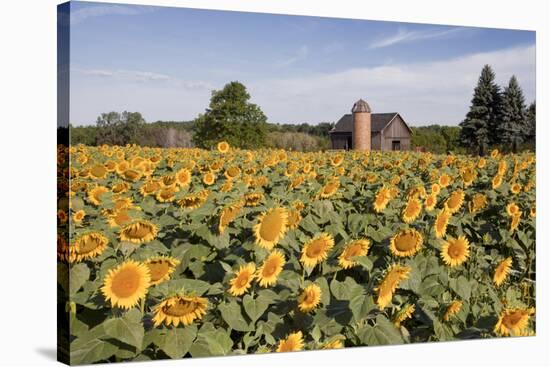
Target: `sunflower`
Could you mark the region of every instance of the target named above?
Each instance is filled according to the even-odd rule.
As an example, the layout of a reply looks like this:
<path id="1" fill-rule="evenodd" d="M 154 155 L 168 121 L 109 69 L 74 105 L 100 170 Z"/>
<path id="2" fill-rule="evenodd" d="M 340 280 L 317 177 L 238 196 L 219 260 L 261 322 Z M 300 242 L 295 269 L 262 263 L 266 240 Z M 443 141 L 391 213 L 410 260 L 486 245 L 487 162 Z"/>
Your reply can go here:
<path id="1" fill-rule="evenodd" d="M 75 212 L 72 217 L 74 222 L 80 224 L 84 218 L 86 214 L 84 210 L 79 210 Z"/>
<path id="2" fill-rule="evenodd" d="M 288 212 L 288 221 L 287 225 L 289 229 L 297 229 L 302 219 L 302 217 L 299 210 L 291 210 L 289 211 Z"/>
<path id="3" fill-rule="evenodd" d="M 326 342 L 322 345 L 321 349 L 339 349 L 344 348 L 344 345 L 342 341 L 343 337 L 339 337 L 341 338 L 333 338 L 333 339 Z"/>
<path id="4" fill-rule="evenodd" d="M 451 177 L 448 175 L 444 173 L 439 178 L 438 182 L 441 188 L 442 187 L 447 187 L 451 182 Z"/>
<path id="5" fill-rule="evenodd" d="M 230 146 L 226 141 L 222 141 L 217 144 L 217 150 L 221 153 L 226 153 L 229 151 L 230 147 Z"/>
<path id="6" fill-rule="evenodd" d="M 256 240 L 255 242 L 260 246 L 269 250 L 273 248 L 282 237 L 283 237 L 287 230 L 288 218 L 288 213 L 286 209 L 280 207 L 276 207 L 262 213 L 259 217 L 258 222 L 253 229 Z"/>
<path id="7" fill-rule="evenodd" d="M 176 182 L 180 187 L 188 186 L 190 184 L 191 180 L 191 173 L 188 169 L 184 168 L 182 168 L 175 174 Z"/>
<path id="8" fill-rule="evenodd" d="M 208 172 L 205 174 L 204 175 L 202 180 L 204 184 L 209 186 L 214 184 L 216 179 L 216 175 L 212 172 Z"/>
<path id="9" fill-rule="evenodd" d="M 159 181 L 158 181 L 162 188 L 169 188 L 174 187 L 178 184 L 177 177 L 174 175 L 165 175 L 161 177 L 160 177 Z"/>
<path id="10" fill-rule="evenodd" d="M 220 186 L 220 191 L 223 192 L 229 192 L 233 187 L 233 182 L 231 181 L 225 181 L 221 187 Z"/>
<path id="11" fill-rule="evenodd" d="M 391 301 L 394 293 L 398 286 L 401 281 L 407 279 L 412 269 L 410 267 L 394 264 L 387 269 L 386 274 L 384 278 L 380 284 L 375 290 L 378 294 L 377 303 L 380 309 L 381 310 L 385 308 Z"/>
<path id="12" fill-rule="evenodd" d="M 125 309 L 129 309 L 135 306 L 145 296 L 150 285 L 150 276 L 149 269 L 145 265 L 132 260 L 128 260 L 115 268 L 109 270 L 104 280 L 101 290 L 107 301 L 110 301 L 112 307 L 119 307 Z"/>
<path id="13" fill-rule="evenodd" d="M 513 203 L 509 203 L 506 207 L 506 211 L 509 216 L 513 216 L 518 214 L 520 211 L 520 209 L 518 205 L 512 202 Z"/>
<path id="14" fill-rule="evenodd" d="M 186 195 L 186 196 L 179 200 L 177 202 L 180 207 L 184 209 L 195 209 L 199 207 L 205 203 L 207 199 L 209 194 L 207 190 L 203 190 L 195 194 Z"/>
<path id="15" fill-rule="evenodd" d="M 443 316 L 443 321 L 449 321 L 451 317 L 457 314 L 461 310 L 463 303 L 461 300 L 455 300 L 449 304 Z"/>
<path id="16" fill-rule="evenodd" d="M 331 180 L 322 187 L 318 195 L 322 198 L 328 198 L 334 195 L 337 191 L 340 186 L 340 182 L 336 179 L 332 179 L 334 180 Z"/>
<path id="17" fill-rule="evenodd" d="M 173 186 L 167 186 L 169 187 L 164 187 L 157 191 L 155 196 L 157 200 L 158 201 L 163 203 L 166 202 L 171 202 L 175 200 L 175 195 L 179 190 L 177 187 Z"/>
<path id="18" fill-rule="evenodd" d="M 514 195 L 519 193 L 521 190 L 521 185 L 517 183 L 513 183 L 511 186 L 510 190 Z"/>
<path id="19" fill-rule="evenodd" d="M 302 250 L 302 255 L 300 261 L 306 268 L 311 268 L 323 261 L 328 257 L 328 253 L 334 245 L 334 240 L 330 234 L 325 233 L 321 233 L 315 237 L 305 244 Z"/>
<path id="20" fill-rule="evenodd" d="M 510 232 L 512 232 L 516 230 L 521 220 L 521 212 L 519 212 L 519 213 L 512 216 L 510 224 Z"/>
<path id="21" fill-rule="evenodd" d="M 119 236 L 121 241 L 127 241 L 133 243 L 138 244 L 151 241 L 155 238 L 158 232 L 158 227 L 151 222 L 144 220 L 137 220 L 125 226 L 121 231 Z"/>
<path id="22" fill-rule="evenodd" d="M 492 188 L 495 189 L 499 187 L 502 183 L 503 179 L 503 176 L 499 174 L 495 175 L 492 181 Z"/>
<path id="23" fill-rule="evenodd" d="M 244 196 L 245 206 L 258 206 L 262 200 L 263 198 L 263 194 L 259 192 L 255 193 L 251 193 L 247 194 Z"/>
<path id="24" fill-rule="evenodd" d="M 130 185 L 126 182 L 119 182 L 115 184 L 112 187 L 111 191 L 115 194 L 121 194 L 128 191 L 130 189 Z"/>
<path id="25" fill-rule="evenodd" d="M 222 235 L 225 229 L 230 223 L 234 221 L 236 217 L 240 214 L 243 205 L 239 202 L 228 206 L 223 209 L 220 215 L 218 229 L 219 233 Z"/>
<path id="26" fill-rule="evenodd" d="M 144 182 L 139 189 L 140 194 L 145 197 L 149 195 L 155 194 L 161 187 L 161 185 L 156 181 L 151 180 Z"/>
<path id="27" fill-rule="evenodd" d="M 316 284 L 311 284 L 305 288 L 301 294 L 298 299 L 298 308 L 303 312 L 309 312 L 313 310 L 320 304 L 321 296 L 321 288 Z"/>
<path id="28" fill-rule="evenodd" d="M 304 182 L 305 178 L 303 175 L 297 175 L 291 179 L 289 184 L 289 188 L 293 189 L 299 186 Z"/>
<path id="29" fill-rule="evenodd" d="M 128 210 L 124 209 L 121 210 L 108 212 L 107 217 L 107 221 L 111 228 L 113 228 L 123 226 L 129 223 L 134 219 L 129 215 Z"/>
<path id="30" fill-rule="evenodd" d="M 389 202 L 391 198 L 391 193 L 389 189 L 384 187 L 378 191 L 378 192 L 375 197 L 374 204 L 374 210 L 378 213 L 384 210 Z"/>
<path id="31" fill-rule="evenodd" d="M 394 235 L 390 241 L 390 250 L 393 255 L 401 257 L 408 257 L 413 256 L 421 249 L 423 242 L 423 238 L 421 234 L 414 229 L 406 229 Z"/>
<path id="32" fill-rule="evenodd" d="M 110 191 L 109 190 L 108 188 L 103 186 L 98 186 L 88 191 L 88 200 L 93 204 L 97 206 L 97 205 L 101 205 L 102 201 L 102 196 Z"/>
<path id="33" fill-rule="evenodd" d="M 140 180 L 142 178 L 143 174 L 143 173 L 141 170 L 137 169 L 127 169 L 122 173 L 122 177 L 130 181 L 136 182 Z"/>
<path id="34" fill-rule="evenodd" d="M 107 247 L 109 241 L 104 235 L 98 232 L 92 232 L 90 233 L 84 234 L 79 237 L 75 240 L 74 244 L 71 248 L 75 261 L 79 262 L 79 261 L 91 259 L 103 253 Z"/>
<path id="35" fill-rule="evenodd" d="M 366 256 L 368 252 L 370 245 L 370 241 L 367 239 L 358 239 L 360 240 L 355 240 L 346 245 L 346 246 L 339 257 L 339 264 L 342 268 L 347 269 L 355 266 L 358 264 L 354 261 L 350 259 L 357 256 Z"/>
<path id="36" fill-rule="evenodd" d="M 506 309 L 500 313 L 496 326 L 495 324 L 494 332 L 501 336 L 506 336 L 513 335 L 517 336 L 525 332 L 528 326 L 529 319 L 530 315 L 534 314 L 534 309 L 532 308 L 525 309 L 519 308 L 512 309 Z"/>
<path id="37" fill-rule="evenodd" d="M 229 180 L 233 180 L 237 178 L 241 173 L 241 171 L 239 167 L 235 166 L 230 166 L 232 167 L 227 168 L 224 173 L 225 177 Z"/>
<path id="38" fill-rule="evenodd" d="M 230 280 L 230 286 L 229 293 L 234 296 L 238 296 L 242 295 L 247 292 L 248 288 L 250 288 L 252 282 L 254 278 L 255 274 L 256 266 L 252 263 L 247 263 L 249 264 L 241 265 L 239 269 L 235 274 L 234 278 Z"/>
<path id="39" fill-rule="evenodd" d="M 186 326 L 192 324 L 194 320 L 201 320 L 206 313 L 208 302 L 207 298 L 188 295 L 176 295 L 165 299 L 153 308 L 154 317 L 153 318 L 154 326 L 156 327 L 164 323 L 167 326 L 173 325 L 176 328 L 180 323 Z"/>
<path id="40" fill-rule="evenodd" d="M 493 281 L 497 287 L 501 287 L 499 286 L 505 281 L 509 274 L 512 264 L 512 259 L 513 258 L 509 257 L 500 262 L 496 268 L 493 277 Z"/>
<path id="41" fill-rule="evenodd" d="M 166 280 L 170 279 L 170 276 L 178 265 L 181 264 L 179 260 L 172 257 L 164 256 L 156 256 L 146 260 L 144 263 L 148 268 L 150 273 L 150 284 L 155 285 L 160 283 Z"/>
<path id="42" fill-rule="evenodd" d="M 431 186 L 431 193 L 435 195 L 438 195 L 440 193 L 441 189 L 440 185 L 437 183 L 433 183 Z"/>
<path id="43" fill-rule="evenodd" d="M 256 274 L 256 277 L 259 281 L 260 286 L 265 287 L 271 286 L 275 284 L 278 276 L 281 272 L 285 264 L 285 258 L 283 253 L 279 250 L 275 250 L 270 253 L 264 261 L 262 265 L 258 270 Z"/>
<path id="44" fill-rule="evenodd" d="M 440 212 L 436 218 L 434 225 L 434 228 L 435 234 L 437 238 L 441 238 L 445 236 L 447 228 L 451 215 L 449 211 L 445 208 L 440 211 Z"/>
<path id="45" fill-rule="evenodd" d="M 478 193 L 476 193 L 473 197 L 471 201 L 469 203 L 469 212 L 473 214 L 486 207 L 487 203 L 487 198 L 484 194 Z"/>
<path id="46" fill-rule="evenodd" d="M 466 187 L 471 185 L 476 178 L 477 177 L 477 173 L 475 169 L 471 167 L 467 167 L 461 172 L 461 176 Z"/>
<path id="47" fill-rule="evenodd" d="M 93 178 L 97 179 L 101 179 L 105 178 L 108 172 L 104 165 L 97 164 L 90 168 L 90 174 Z"/>
<path id="48" fill-rule="evenodd" d="M 498 149 L 493 149 L 490 154 L 491 158 L 495 159 L 499 156 L 499 152 Z"/>
<path id="49" fill-rule="evenodd" d="M 415 305 L 413 304 L 405 304 L 405 305 L 401 307 L 394 317 L 393 320 L 394 325 L 398 328 L 401 326 L 401 323 L 410 318 L 411 318 L 415 310 Z"/>
<path id="50" fill-rule="evenodd" d="M 445 208 L 450 212 L 448 213 L 453 214 L 459 211 L 464 201 L 465 194 L 464 193 L 462 189 L 455 190 L 447 199 L 444 204 Z"/>
<path id="51" fill-rule="evenodd" d="M 420 214 L 422 209 L 422 205 L 419 200 L 415 197 L 412 197 L 412 198 L 408 200 L 407 204 L 403 210 L 402 214 L 402 218 L 405 223 L 410 223 L 414 221 Z"/>
<path id="52" fill-rule="evenodd" d="M 450 237 L 444 241 L 442 246 L 440 255 L 444 263 L 452 267 L 458 266 L 466 261 L 469 256 L 470 252 L 470 247 L 468 239 L 465 236 L 461 236 L 457 238 Z"/>
<path id="53" fill-rule="evenodd" d="M 424 199 L 424 204 L 427 211 L 432 211 L 435 207 L 437 203 L 437 195 L 433 193 L 431 194 L 426 196 L 425 201 Z"/>
<path id="54" fill-rule="evenodd" d="M 276 350 L 278 352 L 288 352 L 299 351 L 303 349 L 304 347 L 303 335 L 301 331 L 297 331 L 288 335 L 286 339 L 280 340 L 278 346 Z"/>

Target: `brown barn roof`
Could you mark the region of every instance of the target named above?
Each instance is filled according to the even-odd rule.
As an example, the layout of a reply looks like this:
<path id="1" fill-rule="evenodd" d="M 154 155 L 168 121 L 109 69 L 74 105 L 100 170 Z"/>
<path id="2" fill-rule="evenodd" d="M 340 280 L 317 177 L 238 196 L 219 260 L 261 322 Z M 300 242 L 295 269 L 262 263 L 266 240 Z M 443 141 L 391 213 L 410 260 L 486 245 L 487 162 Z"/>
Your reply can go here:
<path id="1" fill-rule="evenodd" d="M 389 124 L 398 113 L 396 111 L 391 113 L 375 113 L 371 114 L 371 129 L 372 133 L 377 133 L 384 129 L 385 126 Z M 329 132 L 352 132 L 353 121 L 352 118 L 352 114 L 345 114 L 336 124 L 334 128 Z"/>

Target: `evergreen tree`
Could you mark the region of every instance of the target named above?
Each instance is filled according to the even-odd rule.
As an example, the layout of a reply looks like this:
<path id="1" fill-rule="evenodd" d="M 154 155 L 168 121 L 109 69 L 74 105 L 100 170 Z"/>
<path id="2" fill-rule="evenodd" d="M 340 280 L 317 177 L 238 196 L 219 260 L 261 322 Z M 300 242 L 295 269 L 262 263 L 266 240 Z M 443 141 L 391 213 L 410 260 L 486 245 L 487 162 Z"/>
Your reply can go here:
<path id="1" fill-rule="evenodd" d="M 492 69 L 489 65 L 485 65 L 483 68 L 473 95 L 469 112 L 467 114 L 465 120 L 460 123 L 461 130 L 459 137 L 460 144 L 466 147 L 478 149 L 480 155 L 483 155 L 488 145 L 495 142 L 491 134 L 492 129 L 494 129 L 498 120 L 499 88 L 495 81 L 495 75 Z"/>
<path id="2" fill-rule="evenodd" d="M 531 103 L 527 109 L 526 116 L 527 125 L 526 132 L 526 141 L 533 142 L 535 141 L 536 131 L 536 103 L 535 101 Z"/>
<path id="3" fill-rule="evenodd" d="M 267 131 L 267 118 L 258 106 L 249 102 L 250 96 L 244 85 L 239 82 L 235 81 L 226 84 L 222 90 L 218 91 L 213 91 L 209 107 L 204 114 L 202 114 L 195 120 L 193 140 L 196 146 L 206 148 L 212 148 L 220 141 L 226 141 L 232 146 L 243 148 L 257 148 L 265 146 Z"/>
<path id="4" fill-rule="evenodd" d="M 515 76 L 512 76 L 507 87 L 504 90 L 500 107 L 501 121 L 496 132 L 500 143 L 506 146 L 511 146 L 515 152 L 518 145 L 524 141 L 528 134 L 528 127 L 526 115 L 525 99 Z"/>

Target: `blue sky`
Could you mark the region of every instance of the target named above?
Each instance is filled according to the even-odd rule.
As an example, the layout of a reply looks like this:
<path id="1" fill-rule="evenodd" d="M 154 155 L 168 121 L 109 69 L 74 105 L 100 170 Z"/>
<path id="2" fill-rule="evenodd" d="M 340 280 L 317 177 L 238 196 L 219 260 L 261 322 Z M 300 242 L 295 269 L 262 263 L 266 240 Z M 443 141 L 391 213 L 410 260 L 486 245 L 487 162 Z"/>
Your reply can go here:
<path id="1" fill-rule="evenodd" d="M 374 112 L 399 112 L 412 126 L 430 123 L 457 125 L 467 112 L 473 90 L 483 64 L 493 65 L 499 84 L 504 85 L 513 74 L 517 76 L 528 102 L 535 99 L 535 32 L 525 31 L 327 18 L 96 3 L 71 2 L 71 87 L 70 118 L 73 125 L 91 125 L 102 111 L 140 111 L 148 121 L 193 119 L 207 107 L 212 90 L 221 89 L 228 81 L 239 80 L 247 86 L 254 102 L 260 106 L 271 122 L 290 123 L 336 121 L 360 98 L 366 99 Z"/>

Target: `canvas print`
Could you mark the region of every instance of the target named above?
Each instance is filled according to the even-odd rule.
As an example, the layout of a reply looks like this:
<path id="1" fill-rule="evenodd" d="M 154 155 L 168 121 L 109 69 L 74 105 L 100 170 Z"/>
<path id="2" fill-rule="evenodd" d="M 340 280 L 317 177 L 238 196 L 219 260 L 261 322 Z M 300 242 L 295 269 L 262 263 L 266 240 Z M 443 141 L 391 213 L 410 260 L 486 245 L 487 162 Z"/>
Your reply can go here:
<path id="1" fill-rule="evenodd" d="M 393 22 L 71 1 L 58 6 L 58 195 L 57 280 L 58 360 L 71 365 L 268 353 L 524 336 L 535 336 L 536 252 L 536 179 L 535 31 Z"/>

